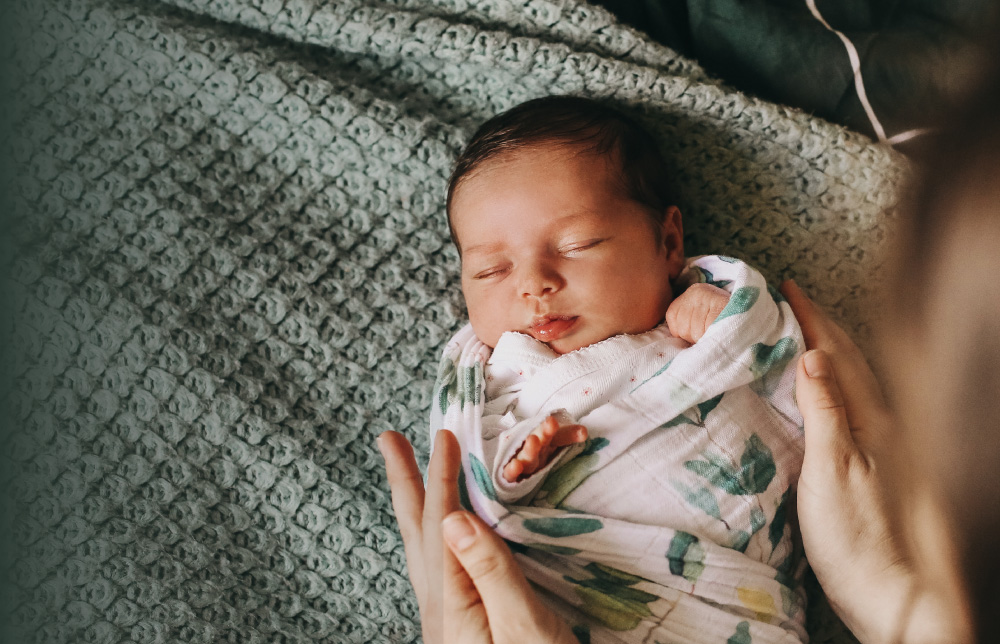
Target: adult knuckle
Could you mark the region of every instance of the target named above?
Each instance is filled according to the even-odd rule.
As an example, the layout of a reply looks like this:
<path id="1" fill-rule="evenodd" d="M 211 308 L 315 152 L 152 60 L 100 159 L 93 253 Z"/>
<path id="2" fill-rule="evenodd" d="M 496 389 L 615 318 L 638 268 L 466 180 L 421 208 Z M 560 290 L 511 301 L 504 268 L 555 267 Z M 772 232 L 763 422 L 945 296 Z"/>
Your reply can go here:
<path id="1" fill-rule="evenodd" d="M 417 473 L 408 472 L 390 471 L 387 476 L 390 489 L 413 488 L 422 487 L 423 483 L 422 478 Z"/>
<path id="2" fill-rule="evenodd" d="M 411 543 L 416 544 L 420 542 L 422 534 L 422 528 L 412 524 L 408 521 L 398 521 L 400 533 L 402 539 L 404 543 Z"/>
<path id="3" fill-rule="evenodd" d="M 821 410 L 826 411 L 833 411 L 844 407 L 843 401 L 838 392 L 825 389 L 816 397 L 816 407 Z"/>
<path id="4" fill-rule="evenodd" d="M 856 468 L 856 460 L 853 454 L 848 451 L 843 451 L 830 461 L 835 474 L 836 480 L 843 481 L 853 478 L 852 475 Z"/>
<path id="5" fill-rule="evenodd" d="M 834 377 L 828 374 L 817 379 L 811 396 L 814 407 L 823 410 L 833 410 L 844 407 L 844 403 L 842 394 Z"/>
<path id="6" fill-rule="evenodd" d="M 502 637 L 496 641 L 523 642 L 538 642 L 543 641 L 540 638 L 544 631 L 528 614 L 519 619 L 507 620 L 502 620 Z"/>
<path id="7" fill-rule="evenodd" d="M 488 583 L 507 583 L 507 569 L 503 562 L 495 556 L 489 556 L 480 558 L 470 563 L 467 568 L 468 572 L 474 579 Z"/>

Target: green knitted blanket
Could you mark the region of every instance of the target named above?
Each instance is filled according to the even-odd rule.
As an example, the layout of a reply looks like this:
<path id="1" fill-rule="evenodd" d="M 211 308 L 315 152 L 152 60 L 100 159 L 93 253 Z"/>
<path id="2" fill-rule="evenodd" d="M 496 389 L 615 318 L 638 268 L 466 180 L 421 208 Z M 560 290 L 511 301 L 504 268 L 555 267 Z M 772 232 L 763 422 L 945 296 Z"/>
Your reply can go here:
<path id="1" fill-rule="evenodd" d="M 659 138 L 674 174 L 685 221 L 688 254 L 723 253 L 749 260 L 770 278 L 793 277 L 867 343 L 869 319 L 862 312 L 881 263 L 877 255 L 905 166 L 892 151 L 816 118 L 744 96 L 708 78 L 697 65 L 619 25 L 604 11 L 575 0 L 213 0 L 20 0 L 5 12 L 9 127 L 2 139 L 14 166 L 3 187 L 4 289 L 8 296 L 2 362 L 8 373 L 2 415 L 13 422 L 0 440 L 0 481 L 6 488 L 2 529 L 17 551 L 3 568 L 7 585 L 1 603 L 15 642 L 410 642 L 419 640 L 419 620 L 374 436 L 389 428 L 408 434 L 426 463 L 430 394 L 441 345 L 464 322 L 456 252 L 448 241 L 443 194 L 452 159 L 480 121 L 529 98 L 552 93 L 579 93 L 613 100 L 635 112 Z M 846 635 L 819 601 L 809 617 L 815 641 L 842 641 Z"/>

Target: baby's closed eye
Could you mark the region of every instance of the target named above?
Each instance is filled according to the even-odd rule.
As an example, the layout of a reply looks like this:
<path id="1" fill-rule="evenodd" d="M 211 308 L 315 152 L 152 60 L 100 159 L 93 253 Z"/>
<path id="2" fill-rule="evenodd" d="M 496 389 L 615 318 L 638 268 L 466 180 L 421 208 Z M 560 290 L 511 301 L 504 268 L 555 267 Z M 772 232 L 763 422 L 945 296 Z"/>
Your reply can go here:
<path id="1" fill-rule="evenodd" d="M 593 239 L 584 241 L 571 243 L 563 246 L 558 250 L 562 254 L 573 254 L 593 248 L 607 240 L 605 239 Z"/>
<path id="2" fill-rule="evenodd" d="M 507 266 L 498 266 L 481 271 L 473 275 L 473 279 L 481 280 L 500 275 L 506 272 L 510 268 Z"/>

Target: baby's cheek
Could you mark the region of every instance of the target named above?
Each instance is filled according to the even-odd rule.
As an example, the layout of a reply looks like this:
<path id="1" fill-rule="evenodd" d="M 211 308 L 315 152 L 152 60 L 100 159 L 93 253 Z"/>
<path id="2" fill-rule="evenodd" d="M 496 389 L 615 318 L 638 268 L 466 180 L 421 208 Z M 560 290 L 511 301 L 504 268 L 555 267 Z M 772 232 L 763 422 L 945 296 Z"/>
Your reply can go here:
<path id="1" fill-rule="evenodd" d="M 506 329 L 502 312 L 495 307 L 483 304 L 479 302 L 466 300 L 470 322 L 477 337 L 489 347 L 494 348 L 500 336 L 504 331 L 514 329 Z"/>

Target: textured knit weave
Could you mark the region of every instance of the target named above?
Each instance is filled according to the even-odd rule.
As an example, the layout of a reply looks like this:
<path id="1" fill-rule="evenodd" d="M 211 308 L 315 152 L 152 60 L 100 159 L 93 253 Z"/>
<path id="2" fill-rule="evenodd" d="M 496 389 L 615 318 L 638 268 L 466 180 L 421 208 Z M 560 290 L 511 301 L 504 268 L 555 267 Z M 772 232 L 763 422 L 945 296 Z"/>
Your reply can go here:
<path id="1" fill-rule="evenodd" d="M 439 349 L 464 320 L 457 278 L 458 256 L 447 240 L 443 191 L 452 160 L 479 121 L 539 94 L 578 92 L 633 106 L 661 141 L 676 180 L 690 255 L 713 252 L 749 258 L 771 279 L 791 275 L 865 342 L 867 329 L 862 307 L 878 268 L 877 252 L 904 167 L 892 152 L 802 113 L 755 101 L 709 80 L 697 66 L 615 24 L 605 12 L 571 0 L 403 0 L 365 4 L 350 0 L 208 0 L 198 1 L 22 0 L 6 10 L 13 127 L 4 145 L 16 164 L 14 181 L 3 188 L 12 222 L 2 236 L 17 252 L 2 254 L 12 299 L 13 338 L 0 357 L 16 382 L 3 404 L 16 429 L 0 445 L 0 483 L 9 489 L 4 526 L 21 552 L 6 573 L 16 592 L 0 601 L 14 624 L 16 642 L 409 642 L 419 639 L 418 615 L 374 437 L 389 427 L 406 432 L 426 460 L 425 422 Z M 827 612 L 818 612 L 816 642 L 844 637 Z"/>

